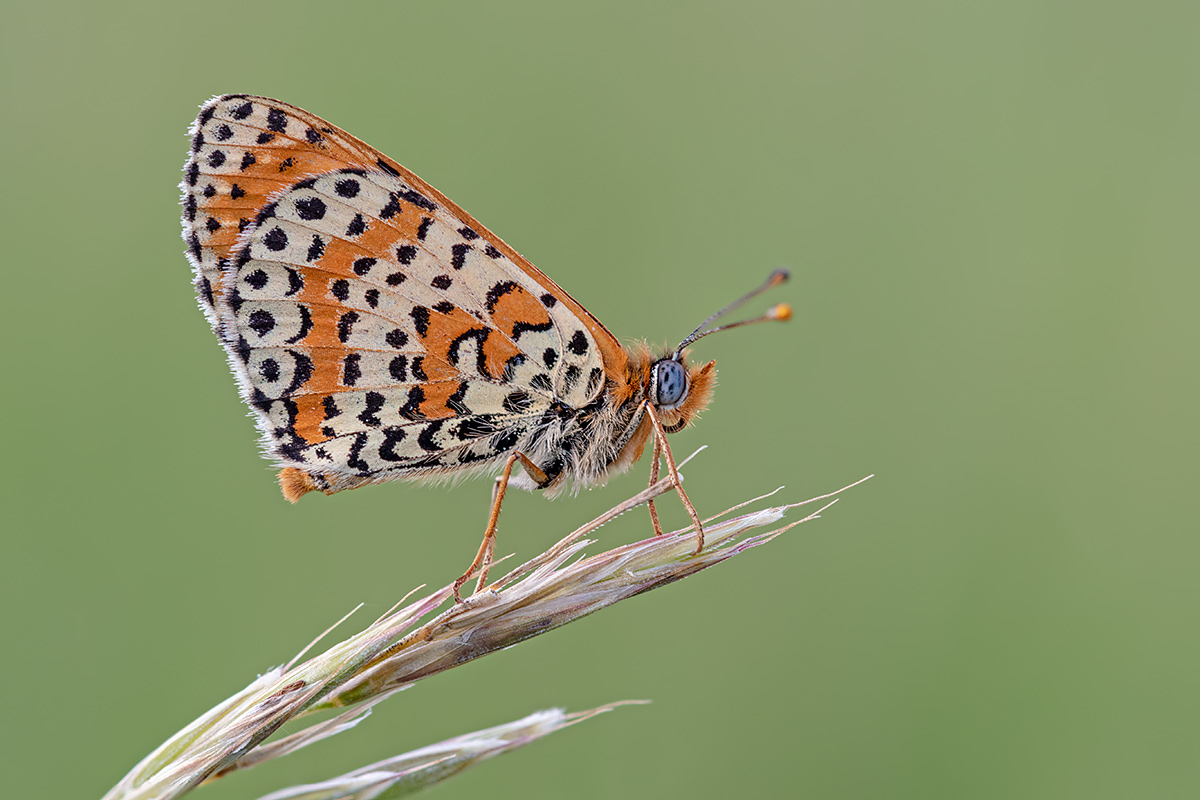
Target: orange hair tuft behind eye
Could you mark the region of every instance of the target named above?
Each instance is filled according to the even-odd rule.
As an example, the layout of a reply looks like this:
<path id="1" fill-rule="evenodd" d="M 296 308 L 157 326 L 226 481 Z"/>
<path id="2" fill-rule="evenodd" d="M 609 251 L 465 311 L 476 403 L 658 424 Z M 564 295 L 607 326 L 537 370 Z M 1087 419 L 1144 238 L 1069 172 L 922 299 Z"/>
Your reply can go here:
<path id="1" fill-rule="evenodd" d="M 690 366 L 689 373 L 690 386 L 688 395 L 679 409 L 681 416 L 689 423 L 706 408 L 711 401 L 716 384 L 717 373 L 714 360 L 702 365 Z"/>

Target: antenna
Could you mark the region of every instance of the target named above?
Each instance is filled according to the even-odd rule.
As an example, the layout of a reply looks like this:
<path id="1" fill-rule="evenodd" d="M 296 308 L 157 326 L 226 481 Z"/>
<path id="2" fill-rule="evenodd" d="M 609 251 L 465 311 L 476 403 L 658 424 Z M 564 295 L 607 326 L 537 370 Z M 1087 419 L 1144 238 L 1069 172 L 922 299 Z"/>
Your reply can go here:
<path id="1" fill-rule="evenodd" d="M 787 281 L 790 277 L 788 270 L 781 268 L 772 272 L 765 283 L 711 315 L 680 343 L 674 352 L 672 358 L 678 360 L 684 348 L 709 334 L 760 322 L 771 321 L 785 321 L 791 318 L 791 307 L 785 303 L 776 304 L 761 316 L 705 330 L 708 325 L 727 313 L 739 307 L 751 299 L 766 291 Z"/>

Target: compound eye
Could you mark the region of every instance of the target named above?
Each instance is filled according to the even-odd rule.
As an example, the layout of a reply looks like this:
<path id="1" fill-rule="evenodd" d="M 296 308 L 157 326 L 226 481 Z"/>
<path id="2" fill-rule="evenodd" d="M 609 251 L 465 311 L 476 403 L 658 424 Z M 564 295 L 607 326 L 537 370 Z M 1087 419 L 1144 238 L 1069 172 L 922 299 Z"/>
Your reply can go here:
<path id="1" fill-rule="evenodd" d="M 687 374 L 685 369 L 679 362 L 669 359 L 664 359 L 656 364 L 654 369 L 655 401 L 656 406 L 672 407 L 682 402 L 687 392 Z"/>

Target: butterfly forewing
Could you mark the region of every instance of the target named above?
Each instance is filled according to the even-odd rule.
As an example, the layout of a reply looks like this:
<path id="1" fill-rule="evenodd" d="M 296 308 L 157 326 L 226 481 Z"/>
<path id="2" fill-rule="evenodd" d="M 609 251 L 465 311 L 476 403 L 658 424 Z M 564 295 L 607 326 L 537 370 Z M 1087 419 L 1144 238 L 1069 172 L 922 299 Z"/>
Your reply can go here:
<path id="1" fill-rule="evenodd" d="M 350 135 L 299 109 L 262 98 L 229 95 L 206 103 L 193 129 L 193 149 L 184 180 L 184 231 L 196 272 L 199 298 L 228 352 L 245 399 L 256 410 L 267 449 L 283 463 L 314 470 L 378 478 L 421 471 L 443 474 L 499 458 L 511 452 L 556 403 L 580 409 L 599 396 L 604 384 L 606 353 L 622 354 L 611 335 L 545 276 L 431 187 Z"/>

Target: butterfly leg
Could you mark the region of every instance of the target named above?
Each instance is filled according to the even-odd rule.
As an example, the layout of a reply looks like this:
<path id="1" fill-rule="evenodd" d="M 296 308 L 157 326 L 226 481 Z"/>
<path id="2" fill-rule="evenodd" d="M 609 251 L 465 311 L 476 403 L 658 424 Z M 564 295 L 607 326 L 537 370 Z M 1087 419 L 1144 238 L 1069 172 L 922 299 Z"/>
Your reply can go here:
<path id="1" fill-rule="evenodd" d="M 658 481 L 660 468 L 660 462 L 662 450 L 660 441 L 656 436 L 654 442 L 653 454 L 649 484 L 651 487 Z M 655 500 L 650 499 L 647 504 L 656 537 L 664 535 L 659 519 L 655 504 Z"/>
<path id="2" fill-rule="evenodd" d="M 646 403 L 646 412 L 650 418 L 655 431 L 656 442 L 655 447 L 656 453 L 660 446 L 663 454 L 666 458 L 669 475 L 673 485 L 684 506 L 692 520 L 696 533 L 697 543 L 695 554 L 699 554 L 702 550 L 704 545 L 704 536 L 702 524 L 694 507 L 682 486 L 677 467 L 663 426 L 655 408 L 652 404 Z M 661 534 L 661 528 L 656 532 Z M 656 517 L 656 512 L 651 513 Z"/>
<path id="3" fill-rule="evenodd" d="M 515 450 L 507 459 L 502 472 L 493 486 L 491 508 L 488 523 L 478 553 L 466 572 L 455 581 L 453 588 L 456 603 L 462 603 L 460 589 L 478 570 L 479 576 L 475 592 L 480 591 L 484 586 L 493 559 L 497 525 L 501 507 L 514 464 L 519 460 L 536 482 L 545 483 L 548 479 L 544 472 L 524 454 Z"/>

